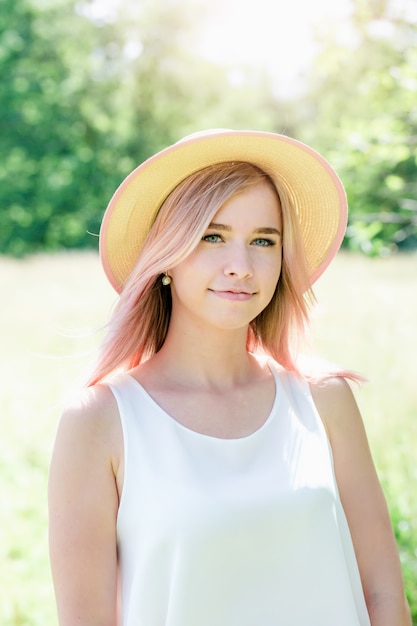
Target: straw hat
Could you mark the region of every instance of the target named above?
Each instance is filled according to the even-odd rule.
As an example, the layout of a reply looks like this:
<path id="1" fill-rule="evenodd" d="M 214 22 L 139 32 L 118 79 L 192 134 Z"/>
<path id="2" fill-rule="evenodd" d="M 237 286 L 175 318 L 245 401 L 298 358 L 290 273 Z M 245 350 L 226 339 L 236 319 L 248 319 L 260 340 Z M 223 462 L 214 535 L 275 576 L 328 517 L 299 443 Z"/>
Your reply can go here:
<path id="1" fill-rule="evenodd" d="M 285 188 L 299 220 L 301 234 L 303 238 L 311 284 L 321 275 L 334 257 L 342 242 L 346 227 L 347 215 L 347 202 L 343 185 L 331 165 L 318 153 L 306 145 L 289 137 L 272 133 L 255 131 L 211 130 L 191 135 L 154 155 L 134 170 L 121 184 L 111 199 L 104 216 L 100 232 L 100 256 L 106 274 L 113 287 L 120 292 L 134 267 L 144 241 L 164 200 L 179 183 L 193 173 L 210 165 L 230 161 L 243 161 L 252 163 L 266 172 L 274 182 L 278 190 Z"/>

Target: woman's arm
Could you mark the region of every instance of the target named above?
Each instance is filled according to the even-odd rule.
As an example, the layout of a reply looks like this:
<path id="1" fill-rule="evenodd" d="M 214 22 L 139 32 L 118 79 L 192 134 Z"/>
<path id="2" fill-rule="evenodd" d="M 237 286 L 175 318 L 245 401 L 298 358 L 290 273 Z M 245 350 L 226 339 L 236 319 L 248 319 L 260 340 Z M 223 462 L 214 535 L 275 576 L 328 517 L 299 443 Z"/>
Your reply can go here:
<path id="1" fill-rule="evenodd" d="M 89 389 L 81 401 L 63 413 L 59 426 L 50 469 L 49 492 L 49 509 L 50 557 L 60 626 L 117 626 L 117 574 L 116 519 L 118 504 L 118 493 L 116 481 L 119 465 L 122 438 L 115 400 L 110 392 L 105 386 Z"/>
<path id="2" fill-rule="evenodd" d="M 405 599 L 402 576 L 398 552 L 384 496 L 375 470 L 362 420 L 356 403 L 350 388 L 344 379 L 337 378 L 312 385 L 312 395 L 327 430 L 333 453 L 338 487 L 350 530 L 361 576 L 366 602 L 372 626 L 410 626 L 411 622 L 408 605 Z"/>

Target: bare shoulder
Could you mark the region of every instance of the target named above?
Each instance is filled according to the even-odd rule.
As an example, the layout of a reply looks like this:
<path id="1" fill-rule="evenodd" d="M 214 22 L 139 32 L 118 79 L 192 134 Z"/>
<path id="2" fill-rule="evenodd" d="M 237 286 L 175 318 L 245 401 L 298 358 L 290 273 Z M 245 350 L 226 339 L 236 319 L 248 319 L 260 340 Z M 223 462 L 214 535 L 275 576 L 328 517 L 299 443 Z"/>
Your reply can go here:
<path id="1" fill-rule="evenodd" d="M 116 400 L 107 385 L 96 385 L 83 391 L 66 406 L 61 416 L 57 434 L 56 447 L 72 449 L 74 455 L 79 455 L 84 452 L 88 454 L 89 450 L 94 451 L 94 455 L 104 455 L 111 459 L 112 465 L 119 455 L 121 440 L 121 428 Z"/>
<path id="2" fill-rule="evenodd" d="M 355 397 L 349 384 L 343 377 L 336 376 L 331 378 L 321 380 L 310 383 L 310 389 L 314 402 L 327 431 L 331 439 L 338 434 L 347 434 L 359 426 L 362 431 L 362 420 Z"/>
<path id="3" fill-rule="evenodd" d="M 64 410 L 63 417 L 67 418 L 88 420 L 93 421 L 100 417 L 112 417 L 117 409 L 116 402 L 112 393 L 107 385 L 103 384 L 97 384 L 97 385 L 83 389 L 77 397 L 71 399 Z"/>
<path id="4" fill-rule="evenodd" d="M 108 514 L 108 510 L 116 513 L 118 500 L 118 486 L 123 469 L 122 442 L 121 426 L 118 417 L 117 405 L 109 388 L 103 385 L 89 388 L 83 391 L 78 398 L 71 402 L 63 412 L 58 427 L 49 471 L 49 495 L 51 524 L 56 522 L 59 536 L 59 525 L 65 518 L 71 528 L 71 520 L 78 519 L 81 525 L 82 520 L 87 524 L 86 518 L 91 519 Z M 111 524 L 115 523 L 112 517 Z"/>
<path id="5" fill-rule="evenodd" d="M 314 400 L 320 403 L 324 408 L 342 404 L 356 404 L 351 387 L 344 377 L 334 376 L 330 378 L 327 378 L 309 383 Z"/>
<path id="6" fill-rule="evenodd" d="M 121 465 L 120 425 L 116 402 L 110 389 L 103 385 L 87 389 L 64 410 L 60 420 L 50 467 L 48 488 L 50 553 L 60 624 L 111 624 L 116 611 L 117 562 L 116 531 Z"/>
<path id="7" fill-rule="evenodd" d="M 63 412 L 61 417 L 61 421 L 72 422 L 84 429 L 105 427 L 105 426 L 114 422 L 118 414 L 117 403 L 112 393 L 107 385 L 103 384 L 99 384 L 82 390 L 78 396 L 74 398 L 68 403 Z"/>

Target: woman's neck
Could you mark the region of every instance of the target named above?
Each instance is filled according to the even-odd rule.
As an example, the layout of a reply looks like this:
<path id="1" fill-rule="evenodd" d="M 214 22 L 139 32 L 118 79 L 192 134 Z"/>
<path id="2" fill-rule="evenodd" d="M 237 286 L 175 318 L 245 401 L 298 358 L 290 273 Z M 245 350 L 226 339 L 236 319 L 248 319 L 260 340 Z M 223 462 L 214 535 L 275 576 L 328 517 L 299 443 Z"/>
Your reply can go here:
<path id="1" fill-rule="evenodd" d="M 170 328 L 163 346 L 159 352 L 152 358 L 152 366 L 159 369 L 163 375 L 183 382 L 191 386 L 204 386 L 220 389 L 245 383 L 253 374 L 256 362 L 246 349 L 247 335 L 247 328 L 231 330 L 211 329 L 206 327 L 200 331 L 194 328 L 188 328 L 178 332 Z"/>

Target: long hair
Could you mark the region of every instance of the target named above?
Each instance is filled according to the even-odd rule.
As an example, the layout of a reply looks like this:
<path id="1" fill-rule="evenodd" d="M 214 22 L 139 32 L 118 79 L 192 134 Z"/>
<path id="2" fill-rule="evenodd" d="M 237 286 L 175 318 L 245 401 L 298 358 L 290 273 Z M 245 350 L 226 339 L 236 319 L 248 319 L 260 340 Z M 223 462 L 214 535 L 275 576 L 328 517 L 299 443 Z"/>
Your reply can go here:
<path id="1" fill-rule="evenodd" d="M 117 369 L 131 369 L 159 351 L 163 344 L 169 327 L 172 305 L 170 290 L 162 286 L 161 279 L 163 272 L 181 263 L 197 246 L 216 212 L 227 200 L 253 186 L 267 183 L 277 194 L 281 205 L 283 224 L 283 257 L 281 275 L 270 303 L 251 323 L 248 332 L 247 347 L 251 352 L 261 351 L 271 356 L 285 368 L 297 372 L 296 355 L 298 341 L 303 338 L 308 320 L 309 303 L 312 293 L 310 289 L 304 251 L 294 207 L 291 201 L 291 192 L 283 186 L 278 190 L 269 176 L 256 166 L 245 162 L 228 162 L 207 167 L 193 174 L 180 183 L 164 201 L 141 250 L 135 267 L 124 286 L 118 302 L 108 324 L 108 333 L 99 351 L 98 360 L 87 384 L 92 385 L 102 380 Z"/>

